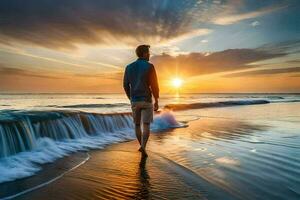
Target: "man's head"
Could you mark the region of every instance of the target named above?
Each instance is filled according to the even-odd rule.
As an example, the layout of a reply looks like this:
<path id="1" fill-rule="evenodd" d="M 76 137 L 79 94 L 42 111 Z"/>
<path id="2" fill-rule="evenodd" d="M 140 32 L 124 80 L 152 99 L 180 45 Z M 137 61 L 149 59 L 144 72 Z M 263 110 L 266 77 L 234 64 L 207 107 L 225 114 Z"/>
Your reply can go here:
<path id="1" fill-rule="evenodd" d="M 150 55 L 150 50 L 149 52 L 150 45 L 139 45 L 136 49 L 136 53 L 137 57 L 145 59 L 149 61 Z"/>

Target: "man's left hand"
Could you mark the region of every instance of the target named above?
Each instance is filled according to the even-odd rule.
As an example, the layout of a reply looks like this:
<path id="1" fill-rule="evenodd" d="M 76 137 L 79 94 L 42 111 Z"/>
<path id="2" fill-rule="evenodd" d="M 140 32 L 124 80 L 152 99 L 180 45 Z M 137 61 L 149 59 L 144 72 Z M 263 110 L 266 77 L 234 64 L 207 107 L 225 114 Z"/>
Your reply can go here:
<path id="1" fill-rule="evenodd" d="M 154 111 L 157 111 L 159 107 L 158 105 L 158 101 L 155 101 L 154 106 Z"/>

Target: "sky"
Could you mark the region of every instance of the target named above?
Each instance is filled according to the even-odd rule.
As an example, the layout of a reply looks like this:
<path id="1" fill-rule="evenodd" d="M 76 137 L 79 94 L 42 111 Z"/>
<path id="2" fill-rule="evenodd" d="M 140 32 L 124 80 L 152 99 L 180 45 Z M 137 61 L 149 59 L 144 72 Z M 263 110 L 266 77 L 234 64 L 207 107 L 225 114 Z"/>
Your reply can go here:
<path id="1" fill-rule="evenodd" d="M 123 92 L 122 83 L 124 69 L 130 63 L 136 60 L 135 49 L 137 45 L 149 43 L 151 52 L 150 62 L 154 64 L 158 75 L 161 93 L 174 93 L 179 91 L 171 85 L 173 78 L 180 78 L 183 82 L 180 92 L 185 93 L 205 93 L 266 92 L 270 93 L 287 92 L 300 92 L 300 0 L 294 0 L 109 0 L 0 0 L 0 92 L 44 92 L 115 93 Z"/>

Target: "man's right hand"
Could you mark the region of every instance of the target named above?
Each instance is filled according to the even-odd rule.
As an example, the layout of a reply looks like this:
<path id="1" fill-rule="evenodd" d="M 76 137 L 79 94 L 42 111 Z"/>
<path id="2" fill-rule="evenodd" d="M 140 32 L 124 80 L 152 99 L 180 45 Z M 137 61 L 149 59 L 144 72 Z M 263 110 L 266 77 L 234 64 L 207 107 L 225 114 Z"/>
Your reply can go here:
<path id="1" fill-rule="evenodd" d="M 158 101 L 156 100 L 154 104 L 154 111 L 157 111 L 159 107 L 158 105 Z"/>

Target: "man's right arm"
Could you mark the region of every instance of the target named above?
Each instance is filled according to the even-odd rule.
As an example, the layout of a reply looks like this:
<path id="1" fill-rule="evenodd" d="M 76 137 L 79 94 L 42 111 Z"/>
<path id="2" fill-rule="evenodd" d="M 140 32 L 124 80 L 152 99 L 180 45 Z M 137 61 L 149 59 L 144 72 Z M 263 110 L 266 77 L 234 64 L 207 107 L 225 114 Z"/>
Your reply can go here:
<path id="1" fill-rule="evenodd" d="M 129 100 L 130 100 L 130 85 L 128 76 L 127 67 L 126 68 L 124 73 L 123 82 L 123 87 L 126 94 Z"/>
<path id="2" fill-rule="evenodd" d="M 153 96 L 155 100 L 154 107 L 155 112 L 157 109 L 158 111 L 158 105 L 159 91 L 159 87 L 156 71 L 153 65 L 151 63 L 150 79 L 150 85 Z"/>

